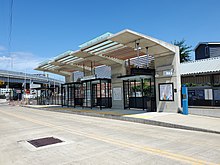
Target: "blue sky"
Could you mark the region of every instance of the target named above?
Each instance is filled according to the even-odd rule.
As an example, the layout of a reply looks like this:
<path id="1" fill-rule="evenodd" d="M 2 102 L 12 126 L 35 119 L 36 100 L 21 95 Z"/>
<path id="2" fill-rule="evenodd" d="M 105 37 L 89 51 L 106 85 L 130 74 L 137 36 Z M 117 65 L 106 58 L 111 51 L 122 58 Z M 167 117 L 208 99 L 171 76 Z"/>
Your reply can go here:
<path id="1" fill-rule="evenodd" d="M 110 32 L 115 33 L 124 29 L 129 29 L 169 42 L 177 40 L 185 39 L 187 44 L 195 47 L 198 42 L 207 41 L 220 41 L 220 13 L 219 8 L 220 4 L 220 0 L 150 0 L 77 0 L 14 0 L 13 13 L 12 37 L 11 44 L 11 54 L 8 53 L 9 19 L 10 0 L 0 0 L 0 69 L 9 69 L 32 72 L 32 68 L 39 62 L 55 56 L 67 50 L 77 50 L 79 45 L 106 32 Z M 13 55 L 13 68 L 10 68 L 9 55 Z M 194 53 L 191 54 L 193 59 Z"/>

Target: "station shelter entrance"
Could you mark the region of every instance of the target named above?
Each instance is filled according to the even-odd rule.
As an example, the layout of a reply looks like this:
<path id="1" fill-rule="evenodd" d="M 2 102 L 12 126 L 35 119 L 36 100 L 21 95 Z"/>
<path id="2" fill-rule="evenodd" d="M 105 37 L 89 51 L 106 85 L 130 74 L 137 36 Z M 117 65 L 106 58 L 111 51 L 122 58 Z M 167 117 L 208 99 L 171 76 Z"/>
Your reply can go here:
<path id="1" fill-rule="evenodd" d="M 93 108 L 94 107 L 99 107 L 100 109 L 105 108 L 111 108 L 112 104 L 112 100 L 111 81 L 110 79 L 100 78 L 96 79 L 84 80 L 80 82 L 67 83 L 62 85 L 62 106 L 69 106 L 76 107 L 76 106 Z"/>
<path id="2" fill-rule="evenodd" d="M 82 91 L 84 96 L 83 103 L 83 107 L 100 107 L 100 109 L 103 108 L 111 108 L 112 104 L 111 87 L 111 80 L 109 79 L 103 79 L 99 78 L 101 79 L 95 79 L 82 81 L 83 90 Z"/>
<path id="3" fill-rule="evenodd" d="M 124 105 L 124 109 L 132 109 L 130 108 L 137 109 L 141 109 L 147 111 L 152 112 L 156 111 L 156 105 L 155 86 L 155 73 L 154 69 L 135 68 L 131 71 L 131 75 L 122 76 L 120 77 L 123 81 L 123 85 Z"/>
<path id="4" fill-rule="evenodd" d="M 77 106 L 82 106 L 83 102 L 82 86 L 80 82 L 72 82 L 74 83 L 70 83 L 62 84 L 61 90 L 62 92 L 62 106 L 74 107 Z"/>

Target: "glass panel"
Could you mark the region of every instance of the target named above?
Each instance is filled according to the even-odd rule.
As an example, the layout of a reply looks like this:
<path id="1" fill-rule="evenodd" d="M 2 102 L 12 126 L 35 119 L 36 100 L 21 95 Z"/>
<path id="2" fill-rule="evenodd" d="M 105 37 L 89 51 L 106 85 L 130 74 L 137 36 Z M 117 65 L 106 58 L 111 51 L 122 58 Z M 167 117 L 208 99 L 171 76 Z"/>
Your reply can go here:
<path id="1" fill-rule="evenodd" d="M 131 81 L 130 84 L 130 91 L 129 96 L 131 97 L 135 97 L 135 93 L 136 95 L 135 91 L 136 85 L 134 84 L 137 84 L 133 81 Z"/>
<path id="2" fill-rule="evenodd" d="M 124 81 L 124 85 L 123 83 L 124 87 L 124 105 L 125 107 L 123 108 L 129 108 L 129 82 L 128 81 Z"/>
<path id="3" fill-rule="evenodd" d="M 136 85 L 135 83 L 136 87 L 135 85 L 135 91 L 136 97 L 142 97 L 142 82 L 139 78 L 139 80 L 136 80 Z"/>
<path id="4" fill-rule="evenodd" d="M 97 106 L 97 84 L 92 84 L 92 106 Z"/>
<path id="5" fill-rule="evenodd" d="M 86 87 L 86 83 L 83 83 L 83 88 L 82 92 L 83 96 L 83 106 L 86 106 L 86 91 L 85 93 Z"/>
<path id="6" fill-rule="evenodd" d="M 86 103 L 87 101 L 86 105 L 88 106 L 91 106 L 91 91 L 90 82 L 87 82 L 86 96 Z"/>
<path id="7" fill-rule="evenodd" d="M 142 109 L 150 111 L 154 111 L 155 106 L 154 105 L 155 99 L 154 81 L 153 76 L 152 78 L 148 78 L 142 79 L 139 78 L 131 80 L 124 81 L 124 107 L 127 108 L 135 108 Z"/>
<path id="8" fill-rule="evenodd" d="M 151 84 L 151 80 L 149 79 L 144 79 L 143 82 L 143 95 L 146 96 L 151 96 L 152 94 Z"/>
<path id="9" fill-rule="evenodd" d="M 101 86 L 101 97 L 104 98 L 106 97 L 106 88 L 105 90 L 106 86 L 106 83 L 103 83 L 102 81 Z"/>

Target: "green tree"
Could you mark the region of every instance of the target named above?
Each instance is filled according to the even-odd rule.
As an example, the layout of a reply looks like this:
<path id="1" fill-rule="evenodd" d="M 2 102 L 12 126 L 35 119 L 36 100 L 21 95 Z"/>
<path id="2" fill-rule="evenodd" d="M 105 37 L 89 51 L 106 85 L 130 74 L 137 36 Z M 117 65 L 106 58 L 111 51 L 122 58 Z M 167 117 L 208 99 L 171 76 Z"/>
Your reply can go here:
<path id="1" fill-rule="evenodd" d="M 189 54 L 190 56 L 190 52 L 192 52 L 192 46 L 189 46 L 186 44 L 184 39 L 180 40 L 182 41 L 177 41 L 175 40 L 173 44 L 177 46 L 179 46 L 180 60 L 181 63 L 184 62 L 190 61 L 191 60 Z"/>

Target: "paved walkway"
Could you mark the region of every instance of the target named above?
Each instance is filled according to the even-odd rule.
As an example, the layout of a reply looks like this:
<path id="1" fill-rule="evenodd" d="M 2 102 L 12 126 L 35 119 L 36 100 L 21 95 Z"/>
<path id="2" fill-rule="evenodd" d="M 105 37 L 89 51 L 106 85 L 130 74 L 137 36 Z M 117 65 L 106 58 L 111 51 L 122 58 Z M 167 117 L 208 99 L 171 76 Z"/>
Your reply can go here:
<path id="1" fill-rule="evenodd" d="M 2 104 L 6 103 L 6 99 L 0 99 L 0 104 Z"/>
<path id="2" fill-rule="evenodd" d="M 181 164 L 179 165 L 191 164 L 216 165 L 220 163 L 220 154 L 219 150 L 220 146 L 220 135 L 217 134 L 166 128 L 162 127 L 110 119 L 65 113 L 21 107 L 22 106 L 10 106 L 6 105 L 0 105 L 0 139 L 1 143 L 0 152 L 0 165 L 57 165 L 55 164 L 66 165 L 75 164 L 116 165 L 153 164 L 151 165 L 160 164 Z M 55 144 L 48 145 L 40 147 L 35 147 L 29 143 L 30 141 L 48 137 L 59 138 L 62 142 Z M 45 139 L 44 142 L 52 142 Z"/>
<path id="3" fill-rule="evenodd" d="M 78 114 L 83 115 L 108 118 L 114 119 L 130 121 L 135 122 L 161 126 L 168 127 L 198 131 L 207 132 L 217 133 L 220 134 L 220 118 L 208 117 L 204 116 L 192 115 L 184 115 L 176 113 L 169 113 L 161 112 L 163 113 L 153 112 L 147 112 L 139 110 L 131 110 L 109 109 L 102 109 L 104 110 L 95 109 L 69 108 L 58 106 L 54 106 L 30 105 L 26 105 L 26 107 L 55 111 L 61 112 Z"/>
<path id="4" fill-rule="evenodd" d="M 198 115 L 207 116 L 216 117 L 220 118 L 220 107 L 215 107 L 199 106 L 192 106 L 187 109 L 189 109 L 189 113 L 191 114 Z"/>

